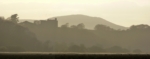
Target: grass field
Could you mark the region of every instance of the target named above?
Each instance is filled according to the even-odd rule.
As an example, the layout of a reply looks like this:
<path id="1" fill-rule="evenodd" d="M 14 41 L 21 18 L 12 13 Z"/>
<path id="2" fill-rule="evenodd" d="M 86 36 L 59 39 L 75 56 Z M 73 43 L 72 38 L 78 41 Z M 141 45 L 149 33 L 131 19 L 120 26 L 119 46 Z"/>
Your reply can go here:
<path id="1" fill-rule="evenodd" d="M 0 53 L 0 59 L 150 59 L 150 55 L 148 54 L 111 54 L 113 53 L 105 54 L 100 54 L 96 53 L 98 54 L 90 53 L 85 53 L 87 54 L 83 53 L 22 53 L 24 52 L 20 53 L 14 53 L 16 52 L 12 53 Z"/>

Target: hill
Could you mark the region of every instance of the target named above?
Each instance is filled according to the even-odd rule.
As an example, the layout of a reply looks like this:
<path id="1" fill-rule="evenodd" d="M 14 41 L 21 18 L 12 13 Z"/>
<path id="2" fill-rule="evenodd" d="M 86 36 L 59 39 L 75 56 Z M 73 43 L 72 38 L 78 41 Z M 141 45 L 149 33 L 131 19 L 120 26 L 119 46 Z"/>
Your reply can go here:
<path id="1" fill-rule="evenodd" d="M 76 25 L 80 23 L 84 23 L 85 27 L 88 29 L 92 29 L 96 26 L 94 25 L 101 24 L 106 25 L 114 29 L 126 29 L 128 28 L 115 24 L 110 22 L 102 18 L 98 17 L 94 17 L 83 15 L 78 14 L 76 15 L 72 15 L 60 16 L 56 16 L 57 19 L 58 17 L 58 23 L 59 21 L 58 25 L 60 26 L 64 24 L 69 23 L 69 25 Z M 23 21 L 23 19 L 19 22 L 26 21 L 24 20 L 28 21 L 33 22 L 33 20 L 24 19 Z M 52 18 L 54 18 L 53 16 Z"/>

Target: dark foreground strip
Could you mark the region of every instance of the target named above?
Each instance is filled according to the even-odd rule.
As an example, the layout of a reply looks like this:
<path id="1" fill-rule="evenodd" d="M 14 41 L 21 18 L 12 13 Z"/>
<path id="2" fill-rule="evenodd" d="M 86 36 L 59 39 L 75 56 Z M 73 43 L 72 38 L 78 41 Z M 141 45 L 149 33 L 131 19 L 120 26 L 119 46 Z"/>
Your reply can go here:
<path id="1" fill-rule="evenodd" d="M 70 54 L 66 54 L 60 53 L 62 54 L 56 53 L 58 54 L 52 53 L 0 53 L 0 59 L 150 59 L 150 55 L 148 54 L 79 54 L 75 53 L 77 54 L 74 53 Z"/>

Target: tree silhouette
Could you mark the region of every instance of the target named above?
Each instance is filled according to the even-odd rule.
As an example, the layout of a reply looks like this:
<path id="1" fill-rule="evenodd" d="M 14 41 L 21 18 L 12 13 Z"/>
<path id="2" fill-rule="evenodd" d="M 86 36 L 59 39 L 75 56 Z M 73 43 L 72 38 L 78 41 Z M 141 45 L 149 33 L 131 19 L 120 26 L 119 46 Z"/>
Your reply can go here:
<path id="1" fill-rule="evenodd" d="M 141 30 L 150 29 L 150 26 L 145 24 L 142 24 L 138 25 L 132 25 L 130 28 L 130 30 Z"/>
<path id="2" fill-rule="evenodd" d="M 133 49 L 133 53 L 139 53 L 143 52 L 139 49 L 135 49 L 134 51 Z"/>
<path id="3" fill-rule="evenodd" d="M 13 14 L 12 16 L 11 14 L 11 19 L 10 19 L 13 23 L 17 23 L 19 21 L 18 18 L 19 20 L 18 14 Z"/>
<path id="4" fill-rule="evenodd" d="M 85 25 L 82 23 L 81 23 L 77 25 L 77 28 L 80 29 L 85 29 Z"/>
<path id="5" fill-rule="evenodd" d="M 96 53 L 107 52 L 101 47 L 97 46 L 93 45 L 95 46 L 90 47 L 88 51 L 89 52 Z"/>
<path id="6" fill-rule="evenodd" d="M 128 53 L 130 51 L 119 46 L 114 46 L 106 50 L 109 52 L 114 53 Z"/>
<path id="7" fill-rule="evenodd" d="M 135 25 L 131 26 L 128 30 L 117 30 L 113 29 L 110 27 L 105 25 L 99 24 L 95 26 L 94 30 L 88 29 L 86 29 L 84 24 L 82 23 L 75 25 L 69 26 L 69 23 L 67 23 L 58 28 L 54 35 L 54 31 L 50 30 L 51 27 L 48 28 L 44 27 L 40 27 L 40 26 L 33 23 L 25 22 L 23 23 L 27 23 L 22 26 L 25 26 L 29 29 L 36 34 L 37 37 L 40 41 L 45 42 L 45 40 L 49 40 L 53 42 L 60 42 L 58 43 L 65 42 L 67 44 L 71 43 L 71 42 L 75 43 L 75 44 L 65 48 L 67 49 L 60 50 L 61 47 L 59 46 L 66 46 L 62 44 L 63 45 L 58 44 L 54 46 L 57 46 L 55 47 L 57 51 L 65 51 L 63 50 L 78 52 L 82 52 L 86 50 L 94 52 L 101 52 L 106 51 L 104 52 L 121 53 L 126 53 L 131 52 L 127 49 L 121 47 L 125 47 L 129 46 L 132 48 L 130 49 L 146 48 L 148 48 L 144 46 L 148 46 L 150 43 L 149 44 L 150 32 L 150 26 L 145 24 Z M 106 49 L 100 48 L 102 47 L 94 46 L 93 47 L 90 45 L 94 45 L 96 44 L 99 43 L 104 46 L 107 47 L 114 46 L 114 47 L 113 47 Z M 85 48 L 85 46 L 92 47 L 90 48 Z M 55 38 L 51 37 L 53 36 L 57 36 Z M 85 45 L 80 45 L 78 44 L 83 44 Z M 113 45 L 118 45 L 120 46 L 115 46 Z M 48 26 L 50 25 L 46 25 L 44 26 Z"/>
<path id="8" fill-rule="evenodd" d="M 40 46 L 37 46 L 41 44 L 40 43 L 37 39 L 34 33 L 29 30 L 28 29 L 24 27 L 19 25 L 20 24 L 16 24 L 12 22 L 4 20 L 5 19 L 0 18 L 0 47 L 3 46 L 5 46 L 10 52 L 17 51 L 15 52 L 24 51 L 24 47 L 26 51 L 34 51 L 39 50 L 36 48 Z"/>
<path id="9" fill-rule="evenodd" d="M 108 26 L 100 24 L 99 24 L 97 25 L 96 25 L 94 29 L 96 30 L 103 31 L 112 31 L 113 29 Z"/>

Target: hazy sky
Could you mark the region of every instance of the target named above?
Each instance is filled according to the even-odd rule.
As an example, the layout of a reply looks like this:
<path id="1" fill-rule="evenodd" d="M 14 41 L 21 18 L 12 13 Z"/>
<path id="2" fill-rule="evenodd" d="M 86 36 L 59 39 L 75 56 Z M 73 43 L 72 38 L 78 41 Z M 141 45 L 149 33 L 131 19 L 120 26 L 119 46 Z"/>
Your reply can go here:
<path id="1" fill-rule="evenodd" d="M 42 19 L 46 19 L 55 16 L 60 16 L 74 14 L 82 14 L 91 16 L 100 17 L 117 24 L 125 26 L 129 26 L 135 24 L 139 24 L 143 23 L 144 24 L 149 24 L 150 26 L 150 0 L 0 0 L 0 16 L 4 16 L 6 18 L 10 16 L 10 15 L 15 13 L 19 14 L 20 19 L 38 19 L 36 20 Z"/>

